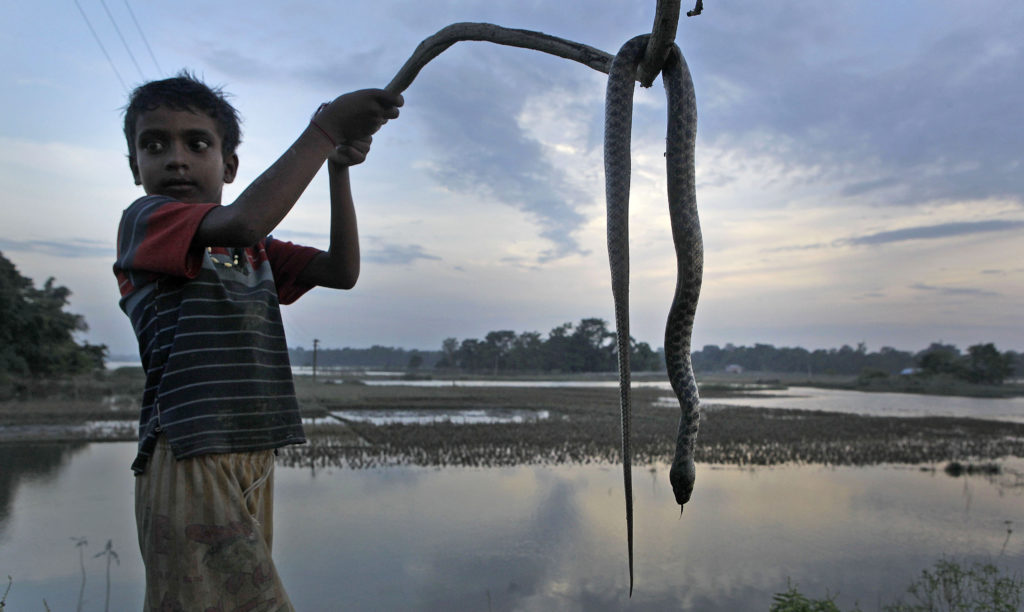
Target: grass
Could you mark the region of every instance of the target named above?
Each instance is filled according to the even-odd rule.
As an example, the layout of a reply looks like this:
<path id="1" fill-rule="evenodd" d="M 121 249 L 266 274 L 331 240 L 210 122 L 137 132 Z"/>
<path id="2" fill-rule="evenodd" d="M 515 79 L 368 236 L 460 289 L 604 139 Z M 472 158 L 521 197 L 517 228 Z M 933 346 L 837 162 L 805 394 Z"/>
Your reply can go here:
<path id="1" fill-rule="evenodd" d="M 327 417 L 331 411 L 385 410 L 404 409 L 423 413 L 463 409 L 548 411 L 549 418 L 532 422 L 479 425 L 454 425 L 443 422 L 425 425 L 377 425 L 361 422 L 340 423 L 328 418 L 307 429 L 312 444 L 283 449 L 282 461 L 292 465 L 368 467 L 387 464 L 497 466 L 523 464 L 611 462 L 619 461 L 620 429 L 617 391 L 613 388 L 384 387 L 369 385 L 313 385 L 307 380 L 297 381 L 305 415 Z M 1024 456 L 1024 424 L 946 417 L 915 418 L 873 417 L 834 413 L 739 407 L 722 407 L 705 410 L 696 452 L 696 461 L 715 464 L 756 465 L 803 463 L 838 465 L 973 463 L 996 460 L 1007 455 Z M 678 408 L 655 404 L 666 392 L 648 388 L 634 389 L 633 452 L 637 465 L 669 460 L 679 416 Z M 704 394 L 712 405 L 714 393 Z"/>
<path id="2" fill-rule="evenodd" d="M 283 450 L 281 460 L 289 465 L 342 465 L 357 467 L 393 464 L 495 466 L 521 464 L 619 462 L 620 435 L 617 389 L 610 387 L 555 387 L 381 386 L 362 384 L 324 384 L 325 375 L 316 383 L 301 375 L 295 382 L 303 416 L 321 419 L 307 430 L 312 443 Z M 1024 456 L 1024 424 L 946 417 L 913 418 L 873 417 L 823 412 L 712 406 L 716 397 L 743 395 L 745 389 L 725 379 L 705 382 L 701 391 L 706 402 L 696 454 L 698 462 L 749 466 L 806 463 L 835 465 L 932 464 L 959 462 L 961 466 L 995 461 L 1005 456 Z M 86 382 L 79 383 L 79 400 L 72 399 L 67 387 L 56 389 L 57 397 L 0 402 L 0 422 L 8 426 L 0 440 L 61 441 L 61 434 L 42 427 L 96 420 L 135 421 L 142 377 L 138 368 L 119 370 L 91 380 L 90 394 L 117 387 L 116 401 L 83 398 Z M 633 454 L 637 466 L 669 460 L 674 451 L 673 442 L 679 416 L 678 408 L 655 403 L 668 395 L 666 391 L 642 387 L 634 389 Z M 429 425 L 376 425 L 358 422 L 343 423 L 329 416 L 333 410 L 397 410 L 421 412 L 462 410 L 511 411 L 547 411 L 551 417 L 533 422 L 478 425 L 454 425 L 442 422 Z M 131 426 L 118 431 L 92 434 L 90 440 L 135 440 Z M 75 433 L 68 440 L 84 440 L 83 434 Z"/>
<path id="3" fill-rule="evenodd" d="M 932 568 L 923 570 L 920 577 L 907 588 L 907 598 L 881 607 L 884 612 L 1016 612 L 1024 608 L 1024 579 L 1020 574 L 1012 573 L 991 563 L 975 563 L 968 565 L 949 559 L 941 559 Z M 790 582 L 786 591 L 774 595 L 770 612 L 842 612 L 835 602 L 834 596 L 817 599 L 809 598 Z M 856 604 L 851 612 L 861 610 Z"/>

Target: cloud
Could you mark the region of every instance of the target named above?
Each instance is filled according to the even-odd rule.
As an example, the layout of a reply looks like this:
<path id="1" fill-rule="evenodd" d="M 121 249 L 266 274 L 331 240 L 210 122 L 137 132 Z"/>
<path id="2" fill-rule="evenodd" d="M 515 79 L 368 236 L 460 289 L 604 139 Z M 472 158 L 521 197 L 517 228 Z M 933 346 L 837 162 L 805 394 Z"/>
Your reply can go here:
<path id="1" fill-rule="evenodd" d="M 376 236 L 364 236 L 362 240 L 364 243 L 361 255 L 362 261 L 388 265 L 406 265 L 418 260 L 432 260 L 441 261 L 440 257 L 426 252 L 422 246 L 417 244 L 393 244 Z M 274 236 L 280 239 L 306 241 L 313 241 L 326 244 L 330 241 L 329 233 L 295 230 L 276 231 Z"/>
<path id="2" fill-rule="evenodd" d="M 990 297 L 997 297 L 1003 295 L 997 292 L 980 289 L 961 287 L 941 287 L 920 283 L 910 284 L 910 288 L 920 291 L 935 293 L 951 296 L 967 296 Z"/>
<path id="3" fill-rule="evenodd" d="M 785 252 L 800 251 L 819 250 L 827 247 L 828 245 L 821 243 L 812 243 L 814 244 L 792 245 L 762 249 L 762 252 Z"/>
<path id="4" fill-rule="evenodd" d="M 441 261 L 440 257 L 425 252 L 422 246 L 414 244 L 398 245 L 386 243 L 378 239 L 374 241 L 376 247 L 364 250 L 362 257 L 363 261 L 388 265 L 403 265 L 412 263 L 417 260 L 434 260 Z"/>
<path id="5" fill-rule="evenodd" d="M 491 66 L 476 58 L 467 59 L 458 69 L 435 73 L 418 85 L 417 102 L 427 136 L 429 174 L 445 188 L 511 206 L 528 214 L 540 227 L 539 235 L 552 243 L 552 247 L 541 254 L 540 262 L 584 252 L 574 235 L 586 219 L 579 209 L 592 203 L 592 197 L 572 183 L 561 168 L 551 162 L 540 142 L 530 136 L 516 121 L 531 97 L 549 95 L 553 76 L 541 69 L 543 62 L 515 63 L 500 54 L 486 60 L 501 65 Z"/>
<path id="6" fill-rule="evenodd" d="M 922 226 L 886 231 L 855 237 L 843 239 L 834 242 L 832 246 L 854 245 L 875 245 L 912 240 L 923 240 L 945 238 L 977 234 L 1012 230 L 1024 227 L 1024 221 L 1006 220 L 992 220 L 975 222 L 955 222 L 929 226 Z"/>
<path id="7" fill-rule="evenodd" d="M 753 134 L 773 134 L 760 142 L 774 151 L 786 142 L 782 155 L 792 162 L 809 165 L 838 183 L 839 192 L 846 197 L 865 197 L 885 190 L 884 200 L 875 203 L 910 205 L 939 200 L 1009 198 L 1024 206 L 1024 155 L 1018 143 L 1024 142 L 1024 123 L 1018 119 L 1024 100 L 1024 41 L 1019 34 L 1024 25 L 1024 5 L 963 17 L 941 37 L 918 28 L 910 42 L 872 28 L 850 28 L 849 7 L 809 3 L 783 11 L 769 3 L 749 6 L 743 15 L 721 12 L 698 33 L 701 60 L 693 62 L 698 78 L 698 102 L 707 99 L 712 106 L 702 115 L 702 135 L 710 141 L 750 148 Z M 896 7 L 886 16 L 893 33 L 921 18 L 914 9 Z M 747 37 L 741 34 L 756 27 L 759 34 Z M 719 30 L 732 32 L 730 36 L 712 37 Z M 833 36 L 831 45 L 822 41 Z"/>
<path id="8" fill-rule="evenodd" d="M 330 234 L 325 232 L 315 232 L 287 229 L 285 230 L 275 230 L 272 236 L 278 239 L 289 240 L 311 240 L 325 242 L 330 240 Z"/>
<path id="9" fill-rule="evenodd" d="M 113 260 L 116 250 L 114 244 L 97 240 L 77 238 L 71 238 L 64 241 L 22 240 L 0 238 L 0 251 L 44 253 L 52 256 L 77 259 L 86 258 L 104 258 Z"/>

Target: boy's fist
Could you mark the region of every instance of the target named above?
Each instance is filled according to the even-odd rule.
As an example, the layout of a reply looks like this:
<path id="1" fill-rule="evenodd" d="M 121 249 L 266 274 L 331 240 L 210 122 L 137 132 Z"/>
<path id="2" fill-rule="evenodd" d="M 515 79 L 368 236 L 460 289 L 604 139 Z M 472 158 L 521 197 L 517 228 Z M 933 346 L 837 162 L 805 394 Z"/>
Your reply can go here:
<path id="1" fill-rule="evenodd" d="M 351 144 L 364 139 L 378 131 L 384 123 L 399 116 L 399 108 L 405 102 L 400 94 L 393 94 L 381 89 L 366 89 L 345 94 L 337 98 L 325 106 L 316 116 L 316 123 L 331 135 L 335 142 Z"/>
<path id="2" fill-rule="evenodd" d="M 328 156 L 328 160 L 333 163 L 342 166 L 351 166 L 359 164 L 365 160 L 370 148 L 372 141 L 372 137 L 368 136 L 365 138 L 351 142 L 343 142 L 337 145 L 334 149 Z"/>

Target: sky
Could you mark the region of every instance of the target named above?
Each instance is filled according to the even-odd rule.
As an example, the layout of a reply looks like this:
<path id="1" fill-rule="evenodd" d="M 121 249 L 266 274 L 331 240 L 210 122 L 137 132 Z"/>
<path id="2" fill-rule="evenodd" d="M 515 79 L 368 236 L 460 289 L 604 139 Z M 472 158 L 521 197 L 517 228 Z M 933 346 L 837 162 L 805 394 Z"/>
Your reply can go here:
<path id="1" fill-rule="evenodd" d="M 1002 350 L 1024 350 L 1024 37 L 1024 4 L 1015 0 L 902 2 L 707 0 L 702 16 L 680 19 L 677 40 L 693 74 L 698 105 L 697 192 L 705 252 L 704 283 L 693 334 L 694 348 L 715 344 L 838 347 L 844 344 L 919 350 L 938 340 L 965 347 L 992 341 Z M 69 310 L 84 316 L 90 328 L 80 339 L 106 344 L 113 355 L 135 355 L 137 346 L 111 271 L 119 214 L 143 192 L 132 183 L 121 126 L 128 89 L 186 68 L 230 93 L 244 120 L 238 179 L 224 190 L 225 205 L 288 148 L 321 102 L 355 89 L 386 86 L 421 41 L 452 22 L 475 21 L 545 32 L 614 53 L 625 41 L 652 28 L 656 1 L 377 0 L 373 2 L 133 2 L 122 0 L 5 3 L 0 38 L 0 252 L 40 286 L 50 276 L 73 292 Z M 391 347 L 437 350 L 445 338 L 483 338 L 490 330 L 541 331 L 591 316 L 614 321 L 605 239 L 602 145 L 605 75 L 580 64 L 535 51 L 462 41 L 431 61 L 407 90 L 401 116 L 377 134 L 368 160 L 351 171 L 363 252 L 362 277 L 351 292 L 316 289 L 283 311 L 290 346 Z M 634 113 L 631 224 L 631 334 L 659 348 L 676 279 L 665 192 L 665 95 L 659 78 L 650 89 L 637 88 Z M 273 235 L 326 249 L 328 243 L 329 195 L 323 171 Z"/>

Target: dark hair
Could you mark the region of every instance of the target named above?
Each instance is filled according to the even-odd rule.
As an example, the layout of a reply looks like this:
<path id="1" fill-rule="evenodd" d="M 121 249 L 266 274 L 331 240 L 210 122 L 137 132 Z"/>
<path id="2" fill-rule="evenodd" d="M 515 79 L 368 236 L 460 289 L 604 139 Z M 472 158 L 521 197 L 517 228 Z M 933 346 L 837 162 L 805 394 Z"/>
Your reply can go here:
<path id="1" fill-rule="evenodd" d="M 124 131 L 129 151 L 129 157 L 134 158 L 136 154 L 135 141 L 137 120 L 142 114 L 156 109 L 162 106 L 175 110 L 185 110 L 205 113 L 213 119 L 221 131 L 222 143 L 222 154 L 227 157 L 234 153 L 241 140 L 240 119 L 236 109 L 226 100 L 227 94 L 219 87 L 210 87 L 187 70 L 183 70 L 174 77 L 146 83 L 133 90 L 129 97 L 129 104 L 125 107 L 124 124 Z"/>

